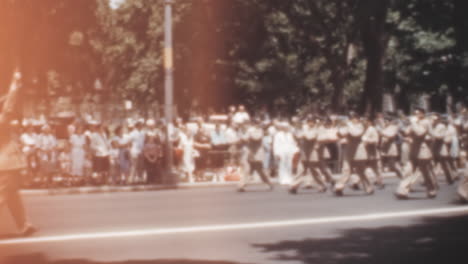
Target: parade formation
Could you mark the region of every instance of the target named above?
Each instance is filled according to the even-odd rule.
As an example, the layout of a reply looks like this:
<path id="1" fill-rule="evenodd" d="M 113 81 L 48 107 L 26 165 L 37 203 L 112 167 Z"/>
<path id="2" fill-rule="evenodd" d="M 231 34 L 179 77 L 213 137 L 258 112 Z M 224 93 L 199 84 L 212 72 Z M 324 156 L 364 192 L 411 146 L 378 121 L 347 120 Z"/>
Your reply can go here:
<path id="1" fill-rule="evenodd" d="M 238 191 L 244 192 L 256 173 L 271 190 L 275 183 L 289 186 L 289 193 L 296 194 L 303 183 L 317 188 L 321 192 L 329 191 L 341 197 L 346 188 L 361 189 L 368 194 L 385 187 L 383 174 L 395 174 L 400 180 L 395 196 L 401 199 L 408 198 L 414 186 L 420 183 L 425 186 L 428 198 L 435 198 L 442 178 L 450 185 L 466 175 L 466 154 L 468 150 L 468 113 L 465 107 L 450 115 L 427 113 L 422 109 L 416 109 L 411 116 L 397 116 L 391 113 L 377 114 L 375 118 L 363 117 L 351 112 L 346 116 L 330 114 L 305 114 L 288 119 L 273 118 L 265 111 L 255 114 L 248 113 L 244 106 L 232 106 L 227 113 L 205 117 L 193 117 L 185 122 L 180 118 L 176 119 L 173 135 L 167 136 L 164 119 L 128 119 L 117 125 L 105 124 L 97 120 L 75 121 L 67 125 L 67 136 L 58 139 L 47 123 L 24 119 L 20 138 L 23 152 L 28 159 L 28 170 L 25 177 L 27 186 L 53 187 L 58 174 L 70 186 L 93 184 L 162 184 L 165 171 L 165 140 L 170 140 L 174 146 L 174 159 L 179 181 L 192 183 L 206 180 L 206 172 L 211 170 L 224 175 L 215 177 L 213 181 L 225 181 L 229 175 L 239 182 Z M 465 182 L 461 182 L 459 190 L 460 197 L 466 199 Z"/>

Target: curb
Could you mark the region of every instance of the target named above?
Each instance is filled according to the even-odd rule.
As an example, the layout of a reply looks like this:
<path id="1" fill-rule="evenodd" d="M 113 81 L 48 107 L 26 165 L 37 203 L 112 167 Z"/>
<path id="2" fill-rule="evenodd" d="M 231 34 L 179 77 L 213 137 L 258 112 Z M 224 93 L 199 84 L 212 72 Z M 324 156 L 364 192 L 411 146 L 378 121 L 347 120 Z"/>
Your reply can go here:
<path id="1" fill-rule="evenodd" d="M 21 195 L 26 196 L 48 196 L 71 195 L 91 194 L 108 193 L 137 192 L 158 191 L 184 189 L 202 188 L 221 187 L 236 186 L 238 182 L 223 182 L 219 183 L 213 182 L 209 182 L 205 183 L 183 183 L 175 186 L 173 185 L 146 185 L 126 186 L 122 187 L 112 186 L 86 187 L 66 188 L 50 189 L 28 190 L 20 190 Z"/>
<path id="2" fill-rule="evenodd" d="M 82 187 L 70 188 L 47 189 L 31 190 L 20 190 L 21 195 L 26 196 L 48 196 L 71 195 L 93 194 L 108 193 L 138 192 L 157 191 L 184 189 L 206 188 L 221 187 L 234 187 L 238 185 L 238 182 L 203 182 L 199 183 L 181 183 L 177 185 L 147 185 L 125 186 L 122 187 L 116 186 Z M 397 177 L 394 173 L 385 173 L 383 176 L 384 179 Z M 251 184 L 256 184 L 261 182 L 254 182 Z M 337 178 L 338 174 L 333 176 Z M 275 181 L 272 182 L 276 183 Z"/>

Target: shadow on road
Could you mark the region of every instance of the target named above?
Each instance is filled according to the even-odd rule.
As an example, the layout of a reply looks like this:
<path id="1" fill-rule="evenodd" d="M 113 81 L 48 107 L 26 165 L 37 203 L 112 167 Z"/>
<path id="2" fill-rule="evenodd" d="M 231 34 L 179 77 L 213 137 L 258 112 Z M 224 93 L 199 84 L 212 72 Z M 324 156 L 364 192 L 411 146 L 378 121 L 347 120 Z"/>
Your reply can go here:
<path id="1" fill-rule="evenodd" d="M 467 257 L 468 245 L 468 216 L 449 218 L 432 218 L 424 220 L 421 224 L 414 225 L 407 227 L 388 227 L 373 229 L 352 229 L 343 231 L 341 236 L 335 238 L 315 239 L 309 239 L 298 241 L 284 241 L 268 244 L 258 244 L 252 245 L 267 253 L 277 254 L 273 260 L 284 261 L 297 261 L 307 264 L 371 264 L 422 263 L 426 264 L 453 263 L 468 263 Z"/>
<path id="2" fill-rule="evenodd" d="M 89 260 L 80 259 L 60 260 L 56 261 L 52 261 L 48 260 L 46 256 L 42 254 L 31 254 L 27 255 L 7 257 L 2 264 L 241 264 L 241 263 L 225 261 L 199 260 L 177 259 L 169 259 L 147 260 L 130 260 L 126 261 L 104 262 L 97 262 Z"/>

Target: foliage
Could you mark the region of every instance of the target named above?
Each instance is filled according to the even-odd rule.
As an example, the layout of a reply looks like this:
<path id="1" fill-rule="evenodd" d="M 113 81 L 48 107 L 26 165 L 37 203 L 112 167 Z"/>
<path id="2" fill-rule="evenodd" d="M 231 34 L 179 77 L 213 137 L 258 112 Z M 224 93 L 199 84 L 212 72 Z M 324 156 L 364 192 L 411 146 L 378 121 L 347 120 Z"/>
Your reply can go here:
<path id="1" fill-rule="evenodd" d="M 246 103 L 253 109 L 266 104 L 272 110 L 292 113 L 304 107 L 310 110 L 318 110 L 329 105 L 332 110 L 343 111 L 360 106 L 379 112 L 382 92 L 396 93 L 399 106 L 408 109 L 411 103 L 407 98 L 424 93 L 431 95 L 435 109 L 443 110 L 444 97 L 450 93 L 458 101 L 467 101 L 468 95 L 466 71 L 468 67 L 468 18 L 463 12 L 468 6 L 468 2 L 461 0 L 437 1 L 415 0 L 287 0 L 175 0 L 173 5 L 175 74 L 175 98 L 181 112 L 202 108 L 222 109 L 231 104 Z M 101 103 L 131 99 L 144 110 L 156 102 L 163 103 L 164 94 L 163 49 L 164 21 L 164 0 L 126 0 L 116 9 L 111 8 L 108 0 L 5 0 L 0 3 L 0 36 L 0 50 L 2 57 L 0 85 L 4 90 L 14 66 L 20 66 L 23 72 L 25 86 L 40 98 L 47 99 L 51 96 L 70 95 L 77 101 L 84 100 L 88 95 L 101 94 Z M 97 78 L 103 84 L 101 92 L 93 88 Z"/>

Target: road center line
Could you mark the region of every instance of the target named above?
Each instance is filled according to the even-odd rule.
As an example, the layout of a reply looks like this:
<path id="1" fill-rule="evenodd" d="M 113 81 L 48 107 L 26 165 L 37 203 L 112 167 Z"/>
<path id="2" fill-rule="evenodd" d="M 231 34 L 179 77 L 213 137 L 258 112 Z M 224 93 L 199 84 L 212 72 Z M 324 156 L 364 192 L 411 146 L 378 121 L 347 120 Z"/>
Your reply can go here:
<path id="1" fill-rule="evenodd" d="M 12 239 L 0 240 L 0 245 L 11 245 L 69 241 L 102 239 L 136 237 L 187 233 L 206 232 L 225 231 L 268 228 L 323 224 L 364 221 L 372 221 L 386 219 L 414 217 L 447 215 L 452 214 L 468 214 L 468 206 L 420 210 L 393 212 L 331 217 L 313 218 L 291 220 L 260 222 L 233 224 L 186 227 L 167 228 L 145 229 L 128 231 L 106 232 L 77 234 L 50 236 Z"/>

